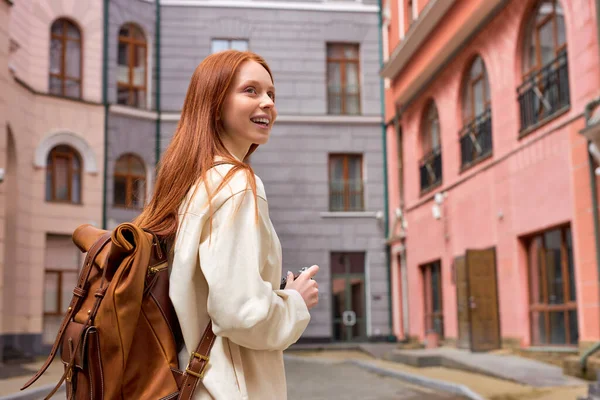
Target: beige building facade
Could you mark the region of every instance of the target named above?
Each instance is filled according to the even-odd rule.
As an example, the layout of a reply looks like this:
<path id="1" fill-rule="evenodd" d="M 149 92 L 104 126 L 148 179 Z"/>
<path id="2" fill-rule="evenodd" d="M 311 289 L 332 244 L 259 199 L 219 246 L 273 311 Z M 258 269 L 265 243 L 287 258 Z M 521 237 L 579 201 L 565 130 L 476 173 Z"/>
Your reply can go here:
<path id="1" fill-rule="evenodd" d="M 102 100 L 102 54 L 103 32 L 102 2 L 91 0 L 1 1 L 0 6 L 0 178 L 0 339 L 0 360 L 41 353 L 54 337 L 63 307 L 70 299 L 81 257 L 72 244 L 70 235 L 78 225 L 88 223 L 100 226 L 102 222 L 104 111 Z"/>

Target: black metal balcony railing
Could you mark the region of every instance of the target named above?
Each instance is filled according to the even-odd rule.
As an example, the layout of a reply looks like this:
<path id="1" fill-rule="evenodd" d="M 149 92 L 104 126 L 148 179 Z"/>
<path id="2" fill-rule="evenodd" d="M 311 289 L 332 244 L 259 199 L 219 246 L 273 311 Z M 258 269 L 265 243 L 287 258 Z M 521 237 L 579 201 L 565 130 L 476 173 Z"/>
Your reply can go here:
<path id="1" fill-rule="evenodd" d="M 567 49 L 563 49 L 555 59 L 539 70 L 526 77 L 523 84 L 517 89 L 519 105 L 520 105 L 520 132 L 522 132 L 564 109 L 570 105 L 568 74 Z"/>
<path id="2" fill-rule="evenodd" d="M 442 182 L 442 160 L 441 149 L 438 147 L 423 157 L 420 162 L 420 181 L 421 191 L 424 191 Z"/>
<path id="3" fill-rule="evenodd" d="M 329 188 L 330 192 L 329 199 L 329 207 L 330 211 L 364 211 L 364 185 L 362 180 L 340 180 L 330 182 Z"/>
<path id="4" fill-rule="evenodd" d="M 463 169 L 469 166 L 475 162 L 490 155 L 493 147 L 492 143 L 491 122 L 491 111 L 489 107 L 473 120 L 465 125 L 460 132 L 461 164 Z"/>

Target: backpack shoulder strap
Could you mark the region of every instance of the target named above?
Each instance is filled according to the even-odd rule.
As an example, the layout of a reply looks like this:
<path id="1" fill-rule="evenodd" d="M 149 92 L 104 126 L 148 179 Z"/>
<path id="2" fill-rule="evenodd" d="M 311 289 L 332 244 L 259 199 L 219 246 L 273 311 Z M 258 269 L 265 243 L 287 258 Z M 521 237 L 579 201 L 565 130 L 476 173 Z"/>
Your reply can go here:
<path id="1" fill-rule="evenodd" d="M 81 300 L 86 296 L 87 292 L 85 285 L 87 281 L 96 257 L 99 252 L 110 242 L 111 232 L 108 232 L 99 239 L 93 245 L 88 252 L 76 286 L 73 291 L 73 296 L 56 338 L 55 342 L 46 361 L 40 369 L 28 382 L 24 384 L 21 390 L 24 390 L 34 383 L 47 369 L 53 360 L 57 352 L 67 325 L 79 308 Z"/>
<path id="2" fill-rule="evenodd" d="M 209 355 L 215 339 L 216 337 L 212 329 L 212 322 L 209 322 L 205 330 L 198 346 L 195 351 L 191 353 L 189 361 L 184 373 L 183 382 L 180 388 L 178 399 L 181 400 L 185 400 L 192 399 L 199 380 L 201 380 L 204 376 L 205 370 L 209 361 Z"/>

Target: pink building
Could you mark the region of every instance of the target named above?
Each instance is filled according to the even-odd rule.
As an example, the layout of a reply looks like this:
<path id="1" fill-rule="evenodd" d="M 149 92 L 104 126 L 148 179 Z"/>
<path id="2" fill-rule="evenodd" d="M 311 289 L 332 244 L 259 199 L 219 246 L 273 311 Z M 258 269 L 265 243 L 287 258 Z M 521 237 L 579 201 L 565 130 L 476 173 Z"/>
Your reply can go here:
<path id="1" fill-rule="evenodd" d="M 0 6 L 0 324 L 0 360 L 43 353 L 52 344 L 73 289 L 81 261 L 81 254 L 72 243 L 71 234 L 78 225 L 88 223 L 100 226 L 102 222 L 104 107 L 102 100 L 102 45 L 103 35 L 102 2 L 87 0 L 1 1 Z"/>
<path id="2" fill-rule="evenodd" d="M 390 236 L 395 334 L 400 338 L 424 341 L 435 338 L 459 347 L 480 350 L 507 347 L 578 355 L 600 340 L 599 266 L 597 252 L 597 194 L 592 191 L 596 184 L 585 127 L 591 123 L 589 106 L 600 94 L 597 10 L 593 0 L 472 0 L 468 1 L 384 0 L 383 16 L 384 68 L 386 109 Z"/>

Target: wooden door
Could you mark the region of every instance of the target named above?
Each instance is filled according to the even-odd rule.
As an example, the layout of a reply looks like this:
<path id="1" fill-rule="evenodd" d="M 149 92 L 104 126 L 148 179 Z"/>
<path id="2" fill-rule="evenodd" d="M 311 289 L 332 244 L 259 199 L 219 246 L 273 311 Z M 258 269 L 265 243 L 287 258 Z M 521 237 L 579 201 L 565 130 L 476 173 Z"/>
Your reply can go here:
<path id="1" fill-rule="evenodd" d="M 457 348 L 470 349 L 470 325 L 469 292 L 468 278 L 467 274 L 465 256 L 455 257 L 454 264 L 456 281 L 457 297 L 458 337 Z"/>
<path id="2" fill-rule="evenodd" d="M 469 296 L 468 300 L 470 309 L 471 325 L 470 334 L 472 351 L 489 351 L 500 347 L 500 338 L 499 315 L 497 286 L 496 269 L 496 261 L 495 248 L 481 250 L 466 250 L 466 271 L 467 275 Z"/>

